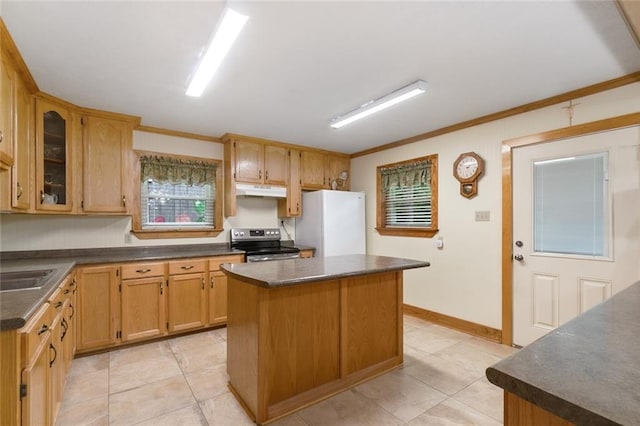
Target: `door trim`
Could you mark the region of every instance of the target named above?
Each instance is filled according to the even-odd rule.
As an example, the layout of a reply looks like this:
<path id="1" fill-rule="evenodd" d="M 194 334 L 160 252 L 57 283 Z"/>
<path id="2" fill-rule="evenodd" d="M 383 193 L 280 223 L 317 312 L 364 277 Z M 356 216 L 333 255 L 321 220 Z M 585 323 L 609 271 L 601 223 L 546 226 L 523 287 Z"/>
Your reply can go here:
<path id="1" fill-rule="evenodd" d="M 640 112 L 638 112 L 568 127 L 502 141 L 502 263 L 502 344 L 512 345 L 513 341 L 513 284 L 512 251 L 513 229 L 512 167 L 513 149 L 561 140 L 569 138 L 640 125 Z"/>

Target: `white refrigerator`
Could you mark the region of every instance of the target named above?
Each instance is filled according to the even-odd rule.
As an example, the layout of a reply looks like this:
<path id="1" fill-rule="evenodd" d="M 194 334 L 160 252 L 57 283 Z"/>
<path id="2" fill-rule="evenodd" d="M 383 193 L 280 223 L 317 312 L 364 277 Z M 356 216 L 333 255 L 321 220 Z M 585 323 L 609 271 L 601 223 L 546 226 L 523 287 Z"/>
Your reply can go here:
<path id="1" fill-rule="evenodd" d="M 366 248 L 365 223 L 365 192 L 356 192 L 327 190 L 311 191 L 302 193 L 302 215 L 296 219 L 295 232 L 296 244 L 315 248 L 315 257 L 334 256 L 350 254 L 365 254 Z"/>

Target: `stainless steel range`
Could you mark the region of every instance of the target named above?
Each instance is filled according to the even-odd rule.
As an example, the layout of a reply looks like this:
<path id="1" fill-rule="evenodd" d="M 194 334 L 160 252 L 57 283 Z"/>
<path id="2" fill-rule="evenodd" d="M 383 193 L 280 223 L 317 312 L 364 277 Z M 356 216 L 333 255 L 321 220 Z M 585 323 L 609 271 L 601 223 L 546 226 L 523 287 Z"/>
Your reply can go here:
<path id="1" fill-rule="evenodd" d="M 279 228 L 234 228 L 229 232 L 231 233 L 230 244 L 232 249 L 238 249 L 246 252 L 245 257 L 245 262 L 255 262 L 297 258 L 299 257 L 299 249 L 294 247 L 284 246 L 281 245 L 281 237 Z"/>

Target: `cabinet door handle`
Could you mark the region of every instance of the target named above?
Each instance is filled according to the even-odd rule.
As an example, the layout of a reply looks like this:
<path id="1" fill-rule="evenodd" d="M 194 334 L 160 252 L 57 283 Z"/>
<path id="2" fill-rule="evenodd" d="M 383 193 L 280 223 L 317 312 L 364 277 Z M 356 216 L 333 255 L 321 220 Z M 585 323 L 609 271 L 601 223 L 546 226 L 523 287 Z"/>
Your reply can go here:
<path id="1" fill-rule="evenodd" d="M 62 306 L 63 304 L 64 303 L 60 301 L 56 303 L 55 307 L 56 309 L 60 309 Z"/>
<path id="2" fill-rule="evenodd" d="M 50 343 L 50 349 L 53 350 L 54 354 L 54 356 L 52 360 L 49 362 L 50 369 L 56 360 L 57 358 L 57 351 L 54 345 Z"/>
<path id="3" fill-rule="evenodd" d="M 161 279 L 160 284 L 160 295 L 163 295 L 163 283 Z"/>
<path id="4" fill-rule="evenodd" d="M 181 268 L 185 270 L 189 270 L 195 267 L 192 265 L 187 265 L 185 266 L 181 266 Z"/>
<path id="5" fill-rule="evenodd" d="M 64 295 L 65 293 L 65 295 L 70 293 L 70 289 L 68 287 L 63 293 Z"/>
<path id="6" fill-rule="evenodd" d="M 23 193 L 23 188 L 19 181 L 18 183 L 17 181 L 16 185 L 18 192 L 16 198 L 19 200 Z"/>
<path id="7" fill-rule="evenodd" d="M 38 332 L 37 331 L 37 335 L 40 335 L 48 331 L 49 330 L 49 326 L 45 324 L 42 324 L 42 325 Z"/>
<path id="8" fill-rule="evenodd" d="M 0 131 L 0 142 L 4 141 L 3 140 L 3 133 L 4 132 Z"/>
<path id="9" fill-rule="evenodd" d="M 205 288 L 205 281 L 203 277 L 202 279 L 202 290 L 206 289 Z"/>
<path id="10" fill-rule="evenodd" d="M 40 193 L 40 203 L 43 204 L 44 202 L 44 191 L 41 190 Z"/>
<path id="11" fill-rule="evenodd" d="M 139 273 L 143 274 L 151 271 L 151 269 L 139 269 L 135 271 L 138 273 Z"/>
<path id="12" fill-rule="evenodd" d="M 122 203 L 124 208 L 126 208 L 126 196 L 123 195 L 122 198 Z"/>
<path id="13" fill-rule="evenodd" d="M 75 309 L 73 305 L 71 304 L 70 303 L 69 307 L 71 311 L 69 318 L 70 319 L 72 319 L 74 317 L 75 313 Z"/>
<path id="14" fill-rule="evenodd" d="M 265 180 L 266 180 L 270 179 L 268 177 L 268 171 L 269 170 L 265 171 Z"/>
<path id="15" fill-rule="evenodd" d="M 214 287 L 214 279 L 213 275 L 210 279 L 210 288 L 213 289 Z"/>
<path id="16" fill-rule="evenodd" d="M 259 179 L 262 179 L 262 170 L 259 170 Z"/>

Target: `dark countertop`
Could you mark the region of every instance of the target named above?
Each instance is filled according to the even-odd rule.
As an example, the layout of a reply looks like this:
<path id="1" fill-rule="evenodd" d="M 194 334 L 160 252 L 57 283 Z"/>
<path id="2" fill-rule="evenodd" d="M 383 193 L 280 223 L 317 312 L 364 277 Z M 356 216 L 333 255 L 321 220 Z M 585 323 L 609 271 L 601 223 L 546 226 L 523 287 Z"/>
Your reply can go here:
<path id="1" fill-rule="evenodd" d="M 524 348 L 517 353 L 488 368 L 486 372 L 487 378 L 494 384 L 556 415 L 579 425 L 630 425 L 640 423 L 640 281 Z"/>
<path id="2" fill-rule="evenodd" d="M 265 262 L 234 264 L 222 264 L 221 269 L 225 274 L 255 285 L 265 287 L 276 287 L 300 284 L 324 280 L 386 272 L 425 267 L 429 266 L 430 262 L 391 257 L 367 255 L 345 255 L 343 256 L 319 257 L 304 259 L 291 259 L 274 262 Z"/>
<path id="3" fill-rule="evenodd" d="M 21 290 L 0 292 L 0 330 L 8 330 L 21 328 L 26 322 L 51 295 L 63 280 L 74 268 L 75 262 L 67 260 L 14 260 L 14 261 L 2 261 L 2 272 L 14 272 L 38 270 L 47 270 L 52 269 L 53 271 L 40 288 Z"/>
<path id="4" fill-rule="evenodd" d="M 31 316 L 47 299 L 76 265 L 135 262 L 143 261 L 198 257 L 206 257 L 245 253 L 238 250 L 231 250 L 226 242 L 217 244 L 204 244 L 160 246 L 125 247 L 90 249 L 54 250 L 6 252 L 1 253 L 0 271 L 5 272 L 47 269 L 55 270 L 40 289 L 35 289 L 0 292 L 0 330 L 8 330 L 21 328 Z"/>

